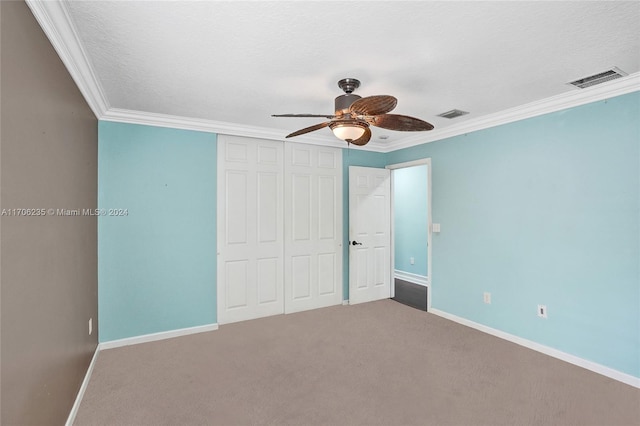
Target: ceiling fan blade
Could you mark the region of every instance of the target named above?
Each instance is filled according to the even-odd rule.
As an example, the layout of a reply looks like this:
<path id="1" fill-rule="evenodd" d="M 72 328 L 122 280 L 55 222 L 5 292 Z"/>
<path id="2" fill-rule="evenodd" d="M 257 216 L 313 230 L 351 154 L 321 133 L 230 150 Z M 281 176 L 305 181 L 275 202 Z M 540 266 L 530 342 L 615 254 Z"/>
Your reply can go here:
<path id="1" fill-rule="evenodd" d="M 367 122 L 374 126 L 390 130 L 403 131 L 426 131 L 431 130 L 435 127 L 433 125 L 423 120 L 403 115 L 391 114 L 384 114 L 366 118 Z"/>
<path id="2" fill-rule="evenodd" d="M 370 130 L 368 126 L 367 128 L 366 126 L 365 131 L 361 137 L 355 140 L 349 141 L 348 142 L 355 145 L 359 146 L 363 146 L 367 144 L 368 143 L 370 139 L 372 134 Z"/>
<path id="3" fill-rule="evenodd" d="M 385 95 L 378 95 L 374 96 L 370 96 L 359 99 L 351 104 L 349 110 L 352 114 L 361 115 L 377 115 L 384 114 L 391 111 L 396 107 L 397 101 L 396 97 Z"/>
<path id="4" fill-rule="evenodd" d="M 275 114 L 271 116 L 274 117 L 299 117 L 297 118 L 304 117 L 317 117 L 328 118 L 330 119 L 335 118 L 335 115 L 312 114 L 281 114 L 275 115 Z"/>
<path id="5" fill-rule="evenodd" d="M 288 138 L 297 136 L 327 127 L 330 123 L 331 122 L 324 122 L 319 124 L 318 124 L 299 130 L 288 135 L 285 137 Z"/>

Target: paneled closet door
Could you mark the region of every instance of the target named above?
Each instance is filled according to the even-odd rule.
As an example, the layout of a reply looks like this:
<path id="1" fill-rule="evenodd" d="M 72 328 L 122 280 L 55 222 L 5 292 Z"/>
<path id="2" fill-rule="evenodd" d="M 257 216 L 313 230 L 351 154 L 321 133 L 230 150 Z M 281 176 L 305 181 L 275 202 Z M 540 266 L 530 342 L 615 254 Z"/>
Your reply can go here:
<path id="1" fill-rule="evenodd" d="M 335 148 L 285 142 L 285 312 L 288 313 L 341 304 L 343 299 L 342 258 L 343 229 L 342 224 L 342 150 Z"/>
<path id="2" fill-rule="evenodd" d="M 217 221 L 218 261 L 217 265 L 218 309 L 218 323 L 223 324 L 284 313 L 283 282 L 284 231 L 283 226 L 283 142 L 279 142 L 234 136 L 220 135 L 218 139 L 218 217 Z"/>

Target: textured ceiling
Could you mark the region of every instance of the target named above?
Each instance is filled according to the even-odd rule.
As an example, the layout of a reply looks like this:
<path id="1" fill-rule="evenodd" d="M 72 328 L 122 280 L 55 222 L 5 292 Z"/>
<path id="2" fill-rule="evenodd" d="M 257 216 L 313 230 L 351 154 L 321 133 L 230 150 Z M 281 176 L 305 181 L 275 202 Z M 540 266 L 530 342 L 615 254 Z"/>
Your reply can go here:
<path id="1" fill-rule="evenodd" d="M 399 98 L 395 113 L 416 116 L 434 124 L 437 129 L 578 89 L 565 83 L 615 66 L 630 74 L 640 72 L 640 3 L 615 1 L 527 2 L 400 2 L 331 2 L 237 1 L 231 2 L 79 1 L 66 5 L 82 45 L 110 107 L 122 109 L 219 121 L 281 130 L 283 135 L 323 119 L 271 118 L 274 113 L 333 113 L 333 99 L 342 93 L 336 82 L 343 77 L 358 77 L 363 85 L 355 92 L 362 96 L 386 94 Z M 452 120 L 435 116 L 456 107 L 471 114 Z M 407 134 L 377 129 L 374 133 L 375 140 L 385 134 L 391 143 Z"/>

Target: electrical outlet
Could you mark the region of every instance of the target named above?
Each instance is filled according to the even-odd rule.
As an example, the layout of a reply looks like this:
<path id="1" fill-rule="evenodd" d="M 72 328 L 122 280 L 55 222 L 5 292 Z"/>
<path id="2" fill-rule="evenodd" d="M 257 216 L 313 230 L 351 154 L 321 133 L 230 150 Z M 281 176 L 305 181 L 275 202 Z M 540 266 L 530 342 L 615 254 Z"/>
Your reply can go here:
<path id="1" fill-rule="evenodd" d="M 547 309 L 546 305 L 538 305 L 537 315 L 542 318 L 547 318 Z"/>
<path id="2" fill-rule="evenodd" d="M 413 265 L 415 264 L 415 260 L 414 257 L 410 257 L 410 264 Z"/>
<path id="3" fill-rule="evenodd" d="M 88 324 L 89 331 L 89 335 L 93 334 L 92 333 L 92 318 L 90 318 Z"/>
<path id="4" fill-rule="evenodd" d="M 484 303 L 487 304 L 491 304 L 491 293 L 487 292 L 484 292 L 483 297 Z"/>

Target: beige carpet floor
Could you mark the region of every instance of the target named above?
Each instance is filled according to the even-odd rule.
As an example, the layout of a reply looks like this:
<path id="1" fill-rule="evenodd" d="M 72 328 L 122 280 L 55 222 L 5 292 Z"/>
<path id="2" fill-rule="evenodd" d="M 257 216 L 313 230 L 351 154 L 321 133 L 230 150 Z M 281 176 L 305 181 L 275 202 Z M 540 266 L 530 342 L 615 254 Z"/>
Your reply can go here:
<path id="1" fill-rule="evenodd" d="M 340 306 L 225 325 L 217 331 L 102 351 L 76 418 L 77 425 L 640 425 L 640 390 L 567 363 L 391 300 L 384 300 L 355 306 Z"/>

